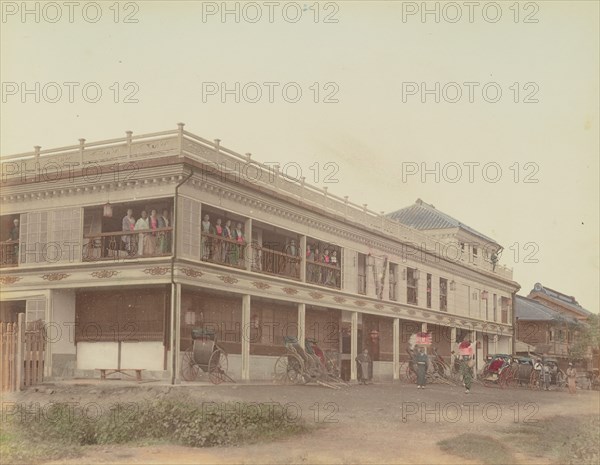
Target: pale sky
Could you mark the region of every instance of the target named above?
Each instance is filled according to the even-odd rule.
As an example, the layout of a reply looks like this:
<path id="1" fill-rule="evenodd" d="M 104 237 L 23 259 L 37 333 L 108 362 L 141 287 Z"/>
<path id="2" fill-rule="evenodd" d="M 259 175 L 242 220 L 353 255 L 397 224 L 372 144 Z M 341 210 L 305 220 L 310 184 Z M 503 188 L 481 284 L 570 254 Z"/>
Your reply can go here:
<path id="1" fill-rule="evenodd" d="M 63 1 L 47 7 L 46 2 L 27 2 L 32 13 L 22 17 L 21 2 L 2 2 L 1 59 L 2 99 L 0 153 L 6 155 L 30 151 L 35 144 L 47 148 L 76 144 L 79 137 L 92 141 L 123 136 L 127 129 L 139 134 L 176 128 L 176 122 L 185 122 L 187 130 L 210 140 L 220 138 L 225 146 L 240 153 L 251 152 L 256 160 L 299 164 L 306 180 L 376 211 L 390 212 L 422 199 L 504 245 L 501 262 L 512 268 L 525 296 L 536 282 L 574 296 L 588 311 L 599 312 L 599 3 L 595 1 L 498 2 L 479 2 L 471 12 L 465 2 L 427 2 L 432 13 L 422 17 L 422 2 L 254 2 L 228 2 L 227 9 L 240 12 L 222 17 L 223 2 L 120 2 L 78 3 L 71 13 Z M 421 180 L 420 169 L 434 170 L 438 161 L 440 180 L 431 173 Z M 221 96 L 222 82 L 234 92 Z M 94 100 L 96 87 L 103 92 L 95 104 Z M 303 92 L 296 103 L 292 103 L 298 88 Z M 475 163 L 470 183 L 468 164 Z M 75 91 L 70 102 L 69 85 Z M 411 176 L 406 169 L 420 170 Z"/>

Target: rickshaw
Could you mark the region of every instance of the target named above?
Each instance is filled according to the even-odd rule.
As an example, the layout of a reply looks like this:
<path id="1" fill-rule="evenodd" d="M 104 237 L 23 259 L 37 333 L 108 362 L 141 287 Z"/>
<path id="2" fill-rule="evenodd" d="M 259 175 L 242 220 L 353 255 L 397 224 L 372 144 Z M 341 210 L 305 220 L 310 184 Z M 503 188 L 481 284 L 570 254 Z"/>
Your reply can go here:
<path id="1" fill-rule="evenodd" d="M 276 360 L 274 368 L 274 381 L 278 383 L 289 384 L 305 384 L 313 382 L 329 388 L 339 389 L 341 385 L 348 385 L 339 376 L 339 370 L 338 365 L 334 359 L 330 359 L 318 346 L 316 340 L 312 339 L 305 339 L 305 349 L 300 344 L 297 338 L 289 336 L 284 336 L 284 344 L 286 348 L 286 354 L 282 355 Z"/>
<path id="2" fill-rule="evenodd" d="M 182 375 L 185 381 L 194 381 L 197 377 L 200 371 L 207 373 L 210 381 L 214 384 L 219 384 L 223 382 L 235 382 L 231 377 L 227 375 L 228 365 L 228 360 L 227 353 L 217 343 L 217 337 L 215 331 L 211 329 L 199 328 L 194 328 L 192 331 L 192 346 L 184 352 L 182 363 Z"/>
<path id="3" fill-rule="evenodd" d="M 517 370 L 518 366 L 514 363 L 511 355 L 505 354 L 495 354 L 487 356 L 486 364 L 483 369 L 480 378 L 484 386 L 489 387 L 495 385 L 505 388 L 511 386 L 515 386 L 518 382 Z"/>
<path id="4" fill-rule="evenodd" d="M 543 377 L 548 377 L 548 388 L 553 387 L 558 390 L 562 390 L 566 387 L 567 381 L 566 374 L 559 368 L 558 361 L 553 358 L 542 358 L 542 370 L 532 369 L 530 376 L 529 385 L 530 389 L 544 389 L 545 385 Z M 533 366 L 535 367 L 535 361 Z"/>
<path id="5" fill-rule="evenodd" d="M 441 357 L 437 354 L 437 349 L 433 348 L 434 355 L 429 357 L 429 363 L 426 375 L 426 381 L 428 384 L 439 383 L 450 385 L 456 385 L 457 380 L 453 379 L 450 369 L 448 365 L 440 361 Z M 409 360 L 406 369 L 406 377 L 409 383 L 413 384 L 416 383 L 417 377 L 415 358 L 416 354 L 415 350 L 411 348 L 407 348 L 406 351 L 409 356 Z"/>

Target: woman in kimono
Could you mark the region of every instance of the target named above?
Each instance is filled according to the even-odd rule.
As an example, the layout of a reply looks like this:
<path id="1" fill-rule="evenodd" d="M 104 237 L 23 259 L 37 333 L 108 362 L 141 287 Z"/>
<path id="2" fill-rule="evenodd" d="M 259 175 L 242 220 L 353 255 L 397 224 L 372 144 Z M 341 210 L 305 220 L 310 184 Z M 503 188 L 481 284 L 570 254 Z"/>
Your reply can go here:
<path id="1" fill-rule="evenodd" d="M 170 253 L 170 231 L 164 231 L 159 233 L 158 237 L 159 249 L 161 254 L 166 254 Z M 169 211 L 166 209 L 164 209 L 161 216 L 158 217 L 158 228 L 166 228 L 170 227 Z"/>
<path id="2" fill-rule="evenodd" d="M 127 214 L 123 217 L 122 222 L 122 232 L 133 232 L 135 227 L 136 220 L 133 216 L 133 209 L 127 209 Z M 129 234 L 121 236 L 122 241 L 124 244 L 124 248 L 128 253 L 130 255 L 135 255 L 136 250 L 135 245 L 135 240 L 133 239 L 134 235 Z"/>
<path id="3" fill-rule="evenodd" d="M 156 254 L 157 238 L 157 231 L 152 233 L 148 233 L 145 238 L 144 251 L 144 255 L 149 256 L 153 256 Z M 148 219 L 149 229 L 156 231 L 159 226 L 157 211 L 153 209 Z"/>
<path id="4" fill-rule="evenodd" d="M 212 259 L 218 262 L 222 261 L 222 257 L 223 243 L 218 237 L 222 237 L 223 233 L 222 221 L 220 218 L 216 220 L 216 225 L 212 228 L 211 232 L 215 237 L 213 241 L 212 248 L 213 246 L 212 255 Z"/>
<path id="5" fill-rule="evenodd" d="M 230 263 L 231 243 L 227 241 L 223 241 L 222 246 L 222 263 Z M 231 225 L 231 221 L 227 220 L 224 227 L 223 227 L 221 236 L 226 239 L 231 240 L 232 238 Z"/>
<path id="6" fill-rule="evenodd" d="M 576 369 L 573 365 L 573 363 L 569 363 L 569 366 L 566 372 L 568 385 L 568 389 L 570 394 L 576 394 L 576 383 L 577 373 Z"/>
<path id="7" fill-rule="evenodd" d="M 209 260 L 211 255 L 211 238 L 206 235 L 211 233 L 212 227 L 208 213 L 203 218 L 201 225 L 201 231 L 202 253 L 202 260 Z"/>
<path id="8" fill-rule="evenodd" d="M 357 366 L 358 370 L 358 379 L 360 384 L 366 384 L 371 378 L 371 367 L 372 361 L 369 355 L 368 349 L 364 349 L 362 353 L 356 357 Z"/>
<path id="9" fill-rule="evenodd" d="M 461 372 L 463 380 L 463 383 L 466 389 L 465 392 L 466 394 L 470 393 L 473 377 L 472 367 L 471 365 L 473 362 L 473 349 L 471 343 L 469 339 L 465 339 L 459 346 L 459 354 L 461 357 Z"/>
<path id="10" fill-rule="evenodd" d="M 149 224 L 147 213 L 144 209 L 141 213 L 141 217 L 136 221 L 134 228 L 135 231 L 142 231 L 150 229 Z M 147 237 L 147 233 L 139 233 L 138 240 L 138 255 L 143 256 L 147 247 L 146 248 L 145 242 Z"/>
<path id="11" fill-rule="evenodd" d="M 417 388 L 424 389 L 426 382 L 426 375 L 428 367 L 429 361 L 427 354 L 425 352 L 425 347 L 421 346 L 419 350 L 415 356 L 415 360 L 417 379 Z"/>
<path id="12" fill-rule="evenodd" d="M 232 238 L 236 241 L 236 245 L 232 245 L 232 264 L 236 265 L 240 265 L 240 261 L 242 258 L 242 249 L 245 241 L 242 229 L 242 223 L 237 223 L 235 228 L 232 233 Z"/>

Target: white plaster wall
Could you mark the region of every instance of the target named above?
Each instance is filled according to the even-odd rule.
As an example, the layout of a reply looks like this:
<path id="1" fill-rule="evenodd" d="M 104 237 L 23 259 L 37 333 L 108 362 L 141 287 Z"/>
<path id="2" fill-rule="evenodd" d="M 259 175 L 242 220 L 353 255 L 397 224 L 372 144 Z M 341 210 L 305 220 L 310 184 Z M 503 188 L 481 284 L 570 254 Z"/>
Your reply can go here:
<path id="1" fill-rule="evenodd" d="M 121 368 L 138 368 L 148 370 L 163 370 L 164 364 L 164 347 L 162 342 L 158 341 L 143 341 L 141 342 L 123 342 L 121 346 Z"/>
<path id="2" fill-rule="evenodd" d="M 118 344 L 114 342 L 79 342 L 77 345 L 77 369 L 82 369 L 93 370 L 97 368 L 116 368 L 118 365 Z"/>
<path id="3" fill-rule="evenodd" d="M 75 305 L 76 299 L 74 290 L 52 290 L 52 317 L 48 325 L 48 343 L 52 344 L 51 349 L 53 354 L 76 354 L 75 335 L 75 328 L 74 324 L 75 320 Z"/>
<path id="4" fill-rule="evenodd" d="M 393 362 L 389 361 L 374 361 L 373 364 L 373 379 L 388 379 L 393 377 Z"/>
<path id="5" fill-rule="evenodd" d="M 250 380 L 272 380 L 273 374 L 275 363 L 278 357 L 274 356 L 264 356 L 252 355 L 250 358 Z"/>
<path id="6" fill-rule="evenodd" d="M 510 337 L 504 336 L 500 336 L 498 339 L 498 351 L 499 353 L 512 354 L 512 345 L 510 342 Z"/>

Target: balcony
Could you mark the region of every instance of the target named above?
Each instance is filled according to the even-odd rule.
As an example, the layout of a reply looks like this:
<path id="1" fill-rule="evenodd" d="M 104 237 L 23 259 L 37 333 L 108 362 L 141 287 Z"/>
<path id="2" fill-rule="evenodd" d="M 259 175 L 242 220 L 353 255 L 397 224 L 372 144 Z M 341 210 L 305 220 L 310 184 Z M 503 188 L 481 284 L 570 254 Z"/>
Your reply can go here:
<path id="1" fill-rule="evenodd" d="M 101 233 L 90 235 L 84 235 L 84 241 L 82 257 L 83 261 L 117 260 L 138 258 L 170 256 L 172 247 L 172 236 L 173 228 L 165 228 L 142 230 L 131 232 L 117 232 Z"/>
<path id="2" fill-rule="evenodd" d="M 8 241 L 0 242 L 0 268 L 10 267 L 14 267 L 18 266 L 19 240 L 8 240 Z"/>

